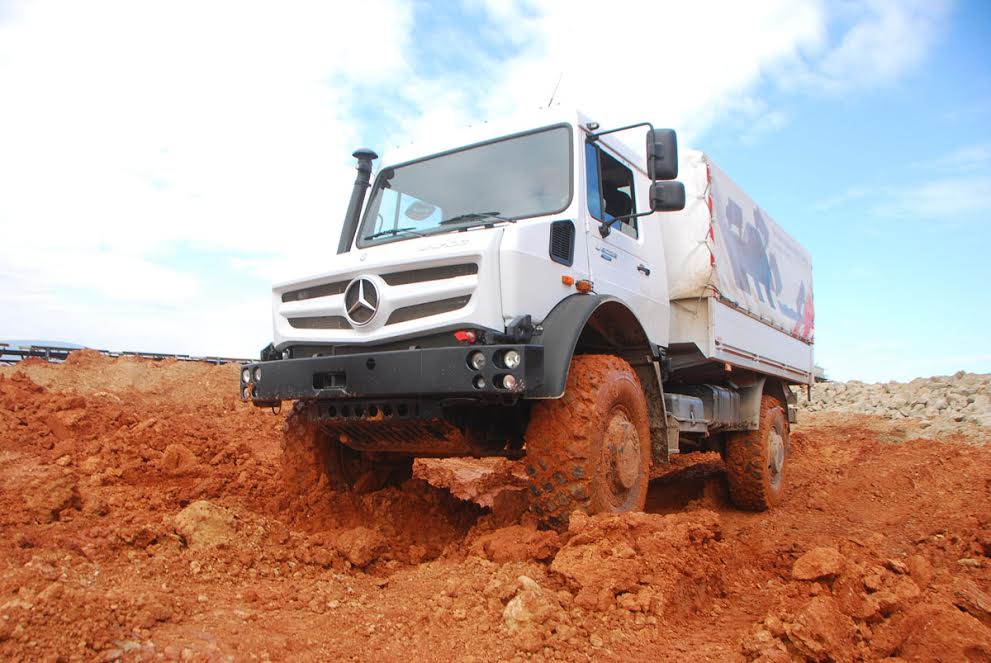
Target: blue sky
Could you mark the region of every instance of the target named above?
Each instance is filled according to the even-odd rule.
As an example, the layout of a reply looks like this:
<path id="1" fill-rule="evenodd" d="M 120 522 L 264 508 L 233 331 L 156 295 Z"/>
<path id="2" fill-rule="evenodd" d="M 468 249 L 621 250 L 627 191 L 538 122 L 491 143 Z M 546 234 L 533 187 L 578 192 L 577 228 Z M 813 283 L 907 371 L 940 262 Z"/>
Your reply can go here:
<path id="1" fill-rule="evenodd" d="M 353 173 L 350 152 L 361 144 L 383 151 L 458 126 L 544 105 L 560 76 L 559 103 L 579 105 L 605 125 L 645 120 L 678 128 L 683 144 L 703 149 L 812 253 L 815 273 L 817 361 L 836 379 L 900 379 L 965 370 L 991 372 L 988 253 L 991 242 L 991 4 L 937 0 L 571 3 L 542 1 L 421 2 L 370 0 L 357 6 L 320 2 L 0 2 L 0 338 L 56 338 L 106 348 L 252 356 L 270 339 L 270 283 L 330 267 Z"/>

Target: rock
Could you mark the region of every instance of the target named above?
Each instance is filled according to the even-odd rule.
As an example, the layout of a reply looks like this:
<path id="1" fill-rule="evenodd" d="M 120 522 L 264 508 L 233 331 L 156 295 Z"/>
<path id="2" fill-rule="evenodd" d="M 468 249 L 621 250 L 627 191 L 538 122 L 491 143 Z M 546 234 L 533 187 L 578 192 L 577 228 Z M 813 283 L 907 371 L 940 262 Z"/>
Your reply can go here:
<path id="1" fill-rule="evenodd" d="M 975 533 L 975 543 L 977 547 L 981 552 L 982 555 L 986 557 L 991 557 L 991 529 L 982 529 Z"/>
<path id="2" fill-rule="evenodd" d="M 878 592 L 874 596 L 881 614 L 888 616 L 894 613 L 905 609 L 920 596 L 921 592 L 915 582 L 907 576 L 898 576 L 889 587 Z"/>
<path id="3" fill-rule="evenodd" d="M 908 569 L 907 565 L 903 562 L 899 560 L 895 559 L 890 559 L 885 562 L 885 567 L 894 572 L 898 574 L 908 574 Z"/>
<path id="4" fill-rule="evenodd" d="M 342 532 L 337 536 L 335 544 L 340 553 L 356 567 L 363 568 L 379 557 L 386 549 L 385 539 L 377 531 L 364 527 L 357 527 Z"/>
<path id="5" fill-rule="evenodd" d="M 561 546 L 559 534 L 552 531 L 540 531 L 533 527 L 515 525 L 499 529 L 481 536 L 472 547 L 473 552 L 494 562 L 503 563 L 513 561 L 526 561 L 530 559 L 544 560 L 553 557 Z"/>
<path id="6" fill-rule="evenodd" d="M 798 580 L 814 580 L 834 578 L 841 573 L 845 563 L 845 558 L 837 549 L 829 547 L 818 547 L 806 553 L 797 559 L 792 568 L 792 577 Z"/>
<path id="7" fill-rule="evenodd" d="M 186 447 L 180 444 L 170 444 L 165 449 L 162 456 L 158 461 L 158 465 L 163 473 L 174 476 L 179 476 L 192 473 L 198 469 L 198 460 L 195 454 Z"/>
<path id="8" fill-rule="evenodd" d="M 542 640 L 541 634 L 543 630 L 542 625 L 561 613 L 561 607 L 555 594 L 542 588 L 538 583 L 528 576 L 519 576 L 520 588 L 512 599 L 506 604 L 502 614 L 504 623 L 509 631 L 514 634 L 517 646 L 525 651 L 535 651 L 540 648 Z"/>
<path id="9" fill-rule="evenodd" d="M 232 512 L 227 509 L 213 504 L 207 501 L 200 500 L 192 503 L 175 516 L 174 522 L 175 528 L 191 548 L 207 548 L 232 544 L 236 535 L 236 518 Z"/>
<path id="10" fill-rule="evenodd" d="M 953 603 L 960 609 L 968 613 L 987 627 L 991 629 L 991 595 L 981 590 L 971 581 L 962 579 L 957 581 L 954 591 Z"/>
<path id="11" fill-rule="evenodd" d="M 901 641 L 897 646 L 898 656 L 907 661 L 991 661 L 991 630 L 987 629 L 976 618 L 949 605 L 920 605 L 909 612 L 900 624 Z"/>
<path id="12" fill-rule="evenodd" d="M 72 475 L 58 477 L 36 485 L 27 496 L 27 506 L 43 524 L 60 520 L 62 512 L 70 509 L 81 509 L 82 502 L 77 483 Z"/>
<path id="13" fill-rule="evenodd" d="M 816 661 L 832 660 L 836 653 L 843 651 L 853 640 L 857 631 L 856 626 L 852 620 L 841 612 L 835 600 L 829 596 L 816 596 L 784 628 L 787 637 L 796 649 L 809 660 Z"/>
<path id="14" fill-rule="evenodd" d="M 51 434 L 55 439 L 61 441 L 67 440 L 72 437 L 72 433 L 59 417 L 54 415 L 50 415 L 45 420 Z"/>
<path id="15" fill-rule="evenodd" d="M 910 576 L 920 589 L 926 589 L 931 581 L 933 573 L 931 564 L 923 557 L 919 555 L 913 555 L 907 560 L 906 565 Z"/>
<path id="16" fill-rule="evenodd" d="M 719 515 L 710 511 L 701 510 L 688 513 L 664 515 L 642 513 L 600 514 L 590 517 L 573 515 L 569 523 L 570 538 L 554 557 L 550 567 L 551 571 L 561 576 L 575 593 L 575 603 L 582 608 L 604 611 L 612 607 L 618 594 L 640 591 L 642 585 L 649 584 L 658 595 L 673 597 L 681 592 L 682 583 L 691 584 L 698 592 L 709 583 L 714 586 L 719 583 L 719 572 L 711 562 L 712 552 L 720 533 Z"/>
<path id="17" fill-rule="evenodd" d="M 894 419 L 915 418 L 928 420 L 927 433 L 941 435 L 956 432 L 959 423 L 991 427 L 991 376 L 984 374 L 964 374 L 960 376 L 918 378 L 907 384 L 893 382 L 877 385 L 858 382 L 817 384 L 814 388 L 812 401 L 799 397 L 799 407 L 810 412 L 835 411 L 878 415 Z M 936 419 L 941 425 L 934 425 Z"/>
<path id="18" fill-rule="evenodd" d="M 80 471 L 88 475 L 94 474 L 100 470 L 103 464 L 101 460 L 98 456 L 90 456 L 85 459 L 82 462 L 79 466 Z"/>

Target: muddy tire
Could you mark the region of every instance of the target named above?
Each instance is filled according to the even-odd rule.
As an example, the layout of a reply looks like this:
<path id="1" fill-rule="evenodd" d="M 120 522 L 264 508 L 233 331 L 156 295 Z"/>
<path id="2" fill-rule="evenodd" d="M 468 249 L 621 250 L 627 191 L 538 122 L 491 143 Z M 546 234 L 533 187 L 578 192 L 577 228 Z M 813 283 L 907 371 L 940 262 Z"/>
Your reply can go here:
<path id="1" fill-rule="evenodd" d="M 648 489 L 650 457 L 650 436 L 647 406 L 642 388 L 634 371 L 626 361 L 610 355 L 579 355 L 572 360 L 565 394 L 561 399 L 538 401 L 533 409 L 525 437 L 525 467 L 528 475 L 531 509 L 546 524 L 556 527 L 565 526 L 573 510 L 591 513 L 643 510 Z"/>
<path id="2" fill-rule="evenodd" d="M 330 427 L 312 420 L 305 404 L 296 403 L 285 421 L 282 449 L 283 473 L 284 480 L 293 492 L 307 492 L 315 488 L 323 488 L 340 491 L 369 492 L 400 484 L 412 477 L 412 457 L 393 454 L 372 454 L 356 450 L 340 443 Z"/>
<path id="3" fill-rule="evenodd" d="M 784 496 L 786 479 L 786 464 L 789 447 L 789 428 L 784 405 L 774 396 L 762 395 L 759 426 L 757 430 L 729 434 L 725 460 L 731 500 L 738 508 L 754 511 L 763 511 L 780 504 Z"/>

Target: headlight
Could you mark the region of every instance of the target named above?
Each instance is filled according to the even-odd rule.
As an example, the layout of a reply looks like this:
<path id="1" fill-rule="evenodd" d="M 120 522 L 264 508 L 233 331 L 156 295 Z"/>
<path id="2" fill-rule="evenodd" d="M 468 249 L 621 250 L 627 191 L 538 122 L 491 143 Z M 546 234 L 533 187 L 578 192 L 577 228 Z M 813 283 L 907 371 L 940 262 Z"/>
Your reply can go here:
<path id="1" fill-rule="evenodd" d="M 287 359 L 291 358 L 291 348 L 287 348 L 282 351 L 281 355 L 283 359 Z"/>
<path id="2" fill-rule="evenodd" d="M 474 387 L 480 390 L 485 388 L 486 384 L 484 377 L 479 375 L 474 378 L 473 383 Z"/>
<path id="3" fill-rule="evenodd" d="M 254 380 L 258 383 L 261 379 L 261 368 L 257 366 L 254 370 Z"/>
<path id="4" fill-rule="evenodd" d="M 479 351 L 474 351 L 468 357 L 468 365 L 474 370 L 479 371 L 486 366 L 486 360 L 484 354 Z"/>
<path id="5" fill-rule="evenodd" d="M 251 373 L 250 368 L 244 368 L 241 373 L 241 380 L 246 383 L 250 381 L 251 377 Z"/>
<path id="6" fill-rule="evenodd" d="M 521 363 L 521 356 L 519 352 L 511 349 L 506 351 L 502 356 L 502 363 L 504 367 L 510 370 L 518 368 Z"/>

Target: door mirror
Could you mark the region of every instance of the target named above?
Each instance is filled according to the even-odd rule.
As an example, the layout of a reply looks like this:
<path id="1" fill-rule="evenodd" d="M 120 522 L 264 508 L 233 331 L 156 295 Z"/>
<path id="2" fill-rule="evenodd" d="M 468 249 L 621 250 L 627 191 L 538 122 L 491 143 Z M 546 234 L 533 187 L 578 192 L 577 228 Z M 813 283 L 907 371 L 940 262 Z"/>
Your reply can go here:
<path id="1" fill-rule="evenodd" d="M 653 212 L 674 211 L 684 210 L 686 202 L 686 194 L 683 182 L 659 181 L 651 184 L 649 191 L 650 208 Z"/>
<path id="2" fill-rule="evenodd" d="M 672 180 L 678 177 L 678 168 L 677 140 L 675 131 L 671 129 L 651 129 L 646 133 L 647 176 L 653 181 L 662 180 Z"/>

